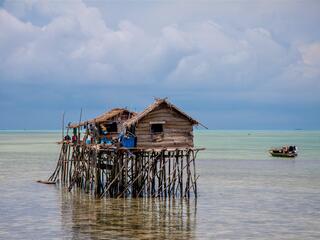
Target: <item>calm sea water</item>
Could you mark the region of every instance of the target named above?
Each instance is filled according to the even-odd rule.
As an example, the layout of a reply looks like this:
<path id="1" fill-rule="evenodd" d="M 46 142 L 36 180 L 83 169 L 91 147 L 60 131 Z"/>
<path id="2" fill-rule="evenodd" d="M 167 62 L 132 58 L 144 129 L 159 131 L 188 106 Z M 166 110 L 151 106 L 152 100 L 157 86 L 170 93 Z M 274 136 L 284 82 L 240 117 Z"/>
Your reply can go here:
<path id="1" fill-rule="evenodd" d="M 154 199 L 109 199 L 97 200 L 81 192 L 69 193 L 55 186 L 36 183 L 37 179 L 46 179 L 54 169 L 60 148 L 54 143 L 61 138 L 60 133 L 54 132 L 1 132 L 0 133 L 0 239 L 172 239 L 320 239 L 320 131 L 196 131 L 195 136 L 196 145 L 208 149 L 198 155 L 197 168 L 199 175 L 199 195 L 198 199 L 169 201 Z M 271 147 L 285 144 L 293 144 L 298 146 L 299 156 L 294 159 L 271 158 L 266 151 Z"/>

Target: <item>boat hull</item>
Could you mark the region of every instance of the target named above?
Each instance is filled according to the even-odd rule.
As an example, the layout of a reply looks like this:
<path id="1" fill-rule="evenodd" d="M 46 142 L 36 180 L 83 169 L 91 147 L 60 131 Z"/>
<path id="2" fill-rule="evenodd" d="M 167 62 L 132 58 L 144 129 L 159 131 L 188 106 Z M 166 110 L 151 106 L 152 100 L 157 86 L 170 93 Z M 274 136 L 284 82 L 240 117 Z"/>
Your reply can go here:
<path id="1" fill-rule="evenodd" d="M 293 158 L 297 156 L 297 153 L 291 152 L 288 153 L 276 152 L 272 150 L 271 150 L 268 152 L 272 155 L 270 156 L 276 157 L 291 158 Z"/>

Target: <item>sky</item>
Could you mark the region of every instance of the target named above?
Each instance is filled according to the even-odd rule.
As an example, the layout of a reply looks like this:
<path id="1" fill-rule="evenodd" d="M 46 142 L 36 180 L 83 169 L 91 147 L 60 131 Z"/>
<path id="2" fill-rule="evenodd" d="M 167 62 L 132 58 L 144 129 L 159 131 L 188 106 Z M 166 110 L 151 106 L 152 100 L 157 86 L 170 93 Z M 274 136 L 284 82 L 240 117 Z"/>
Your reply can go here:
<path id="1" fill-rule="evenodd" d="M 79 121 L 80 109 L 84 109 L 82 118 L 90 118 L 114 107 L 125 107 L 140 112 L 157 98 L 167 97 L 174 104 L 211 129 L 320 129 L 320 1 L 285 1 L 221 1 L 75 1 L 68 1 L 0 0 L 0 129 L 61 129 L 62 112 L 66 112 L 66 121 Z"/>

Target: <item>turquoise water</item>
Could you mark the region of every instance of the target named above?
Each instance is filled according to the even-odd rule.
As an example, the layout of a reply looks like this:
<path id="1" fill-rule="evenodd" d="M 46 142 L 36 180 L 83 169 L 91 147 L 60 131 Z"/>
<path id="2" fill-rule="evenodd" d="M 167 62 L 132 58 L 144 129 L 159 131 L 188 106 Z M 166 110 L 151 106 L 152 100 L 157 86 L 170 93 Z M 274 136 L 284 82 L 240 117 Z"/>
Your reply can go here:
<path id="1" fill-rule="evenodd" d="M 311 160 L 320 159 L 319 153 L 320 149 L 320 131 L 256 131 L 242 130 L 240 131 L 196 131 L 196 145 L 206 147 L 206 150 L 200 156 L 204 159 L 251 160 L 261 160 L 268 159 L 268 154 L 267 153 L 268 149 L 285 145 L 298 145 L 299 155 L 295 160 Z"/>
<path id="2" fill-rule="evenodd" d="M 95 199 L 81 192 L 69 193 L 55 186 L 38 184 L 35 180 L 47 178 L 55 167 L 59 149 L 56 143 L 61 137 L 59 132 L 0 132 L 0 239 L 150 239 L 154 238 L 167 239 L 320 239 L 320 131 L 195 131 L 195 145 L 207 148 L 198 155 L 197 169 L 199 176 L 199 195 L 198 199 L 167 201 L 156 199 Z M 299 156 L 294 159 L 271 158 L 266 151 L 272 147 L 284 145 L 293 144 L 298 146 Z"/>

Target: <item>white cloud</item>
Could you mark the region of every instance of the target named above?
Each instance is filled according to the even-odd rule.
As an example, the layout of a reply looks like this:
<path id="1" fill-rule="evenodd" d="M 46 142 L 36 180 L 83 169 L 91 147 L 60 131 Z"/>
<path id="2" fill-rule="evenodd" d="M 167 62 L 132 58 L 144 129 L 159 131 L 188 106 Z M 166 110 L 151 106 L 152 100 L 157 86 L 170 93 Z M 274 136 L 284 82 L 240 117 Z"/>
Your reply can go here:
<path id="1" fill-rule="evenodd" d="M 317 77 L 319 82 L 320 82 L 320 42 L 315 42 L 317 43 L 314 43 L 302 46 L 299 50 L 300 50 L 302 56 L 302 60 L 304 65 L 304 71 L 305 77 L 312 78 Z"/>
<path id="2" fill-rule="evenodd" d="M 214 121 L 220 113 L 215 109 L 231 112 L 238 107 L 248 112 L 255 111 L 254 118 L 258 118 L 262 108 L 269 112 L 275 127 L 278 121 L 274 109 L 282 106 L 281 111 L 290 121 L 291 115 L 296 114 L 305 122 L 305 107 L 314 112 L 314 106 L 319 106 L 320 78 L 320 35 L 318 30 L 319 14 L 319 1 L 312 1 L 307 4 L 297 1 L 285 1 L 281 3 L 267 2 L 220 2 L 212 1 L 139 3 L 128 1 L 51 1 L 26 0 L 24 1 L 5 1 L 0 7 L 0 105 L 8 115 L 18 108 L 35 108 L 41 106 L 46 109 L 55 106 L 77 108 L 80 104 L 92 108 L 98 108 L 107 104 L 120 104 L 134 106 L 139 102 L 141 107 L 148 102 L 152 96 L 167 96 L 185 101 L 198 115 L 201 107 L 205 108 L 202 113 Z M 297 106 L 301 108 L 299 114 L 293 109 L 286 111 L 286 106 Z M 241 124 L 248 126 L 244 116 Z M 320 126 L 315 117 L 314 126 Z M 234 125 L 234 118 L 229 124 Z"/>
<path id="3" fill-rule="evenodd" d="M 150 83 L 162 81 L 166 86 L 182 86 L 187 89 L 199 85 L 206 86 L 206 90 L 229 89 L 250 89 L 262 91 L 266 87 L 270 90 L 274 84 L 286 86 L 288 82 L 292 82 L 292 76 L 311 79 L 313 82 L 320 77 L 319 66 L 320 47 L 318 43 L 299 45 L 286 45 L 277 40 L 273 35 L 271 30 L 264 27 L 253 27 L 242 30 L 224 26 L 212 20 L 201 21 L 184 24 L 172 24 L 161 27 L 157 32 L 150 32 L 128 20 L 121 20 L 115 28 L 108 26 L 101 11 L 97 8 L 88 6 L 80 1 L 70 1 L 66 3 L 46 1 L 26 1 L 21 3 L 13 2 L 5 2 L 5 9 L 0 10 L 0 72 L 3 79 L 15 81 L 69 81 L 89 83 L 94 82 L 104 82 L 116 85 Z M 302 81 L 297 81 L 296 87 L 301 87 Z M 37 24 L 36 19 L 41 19 L 41 24 Z"/>

